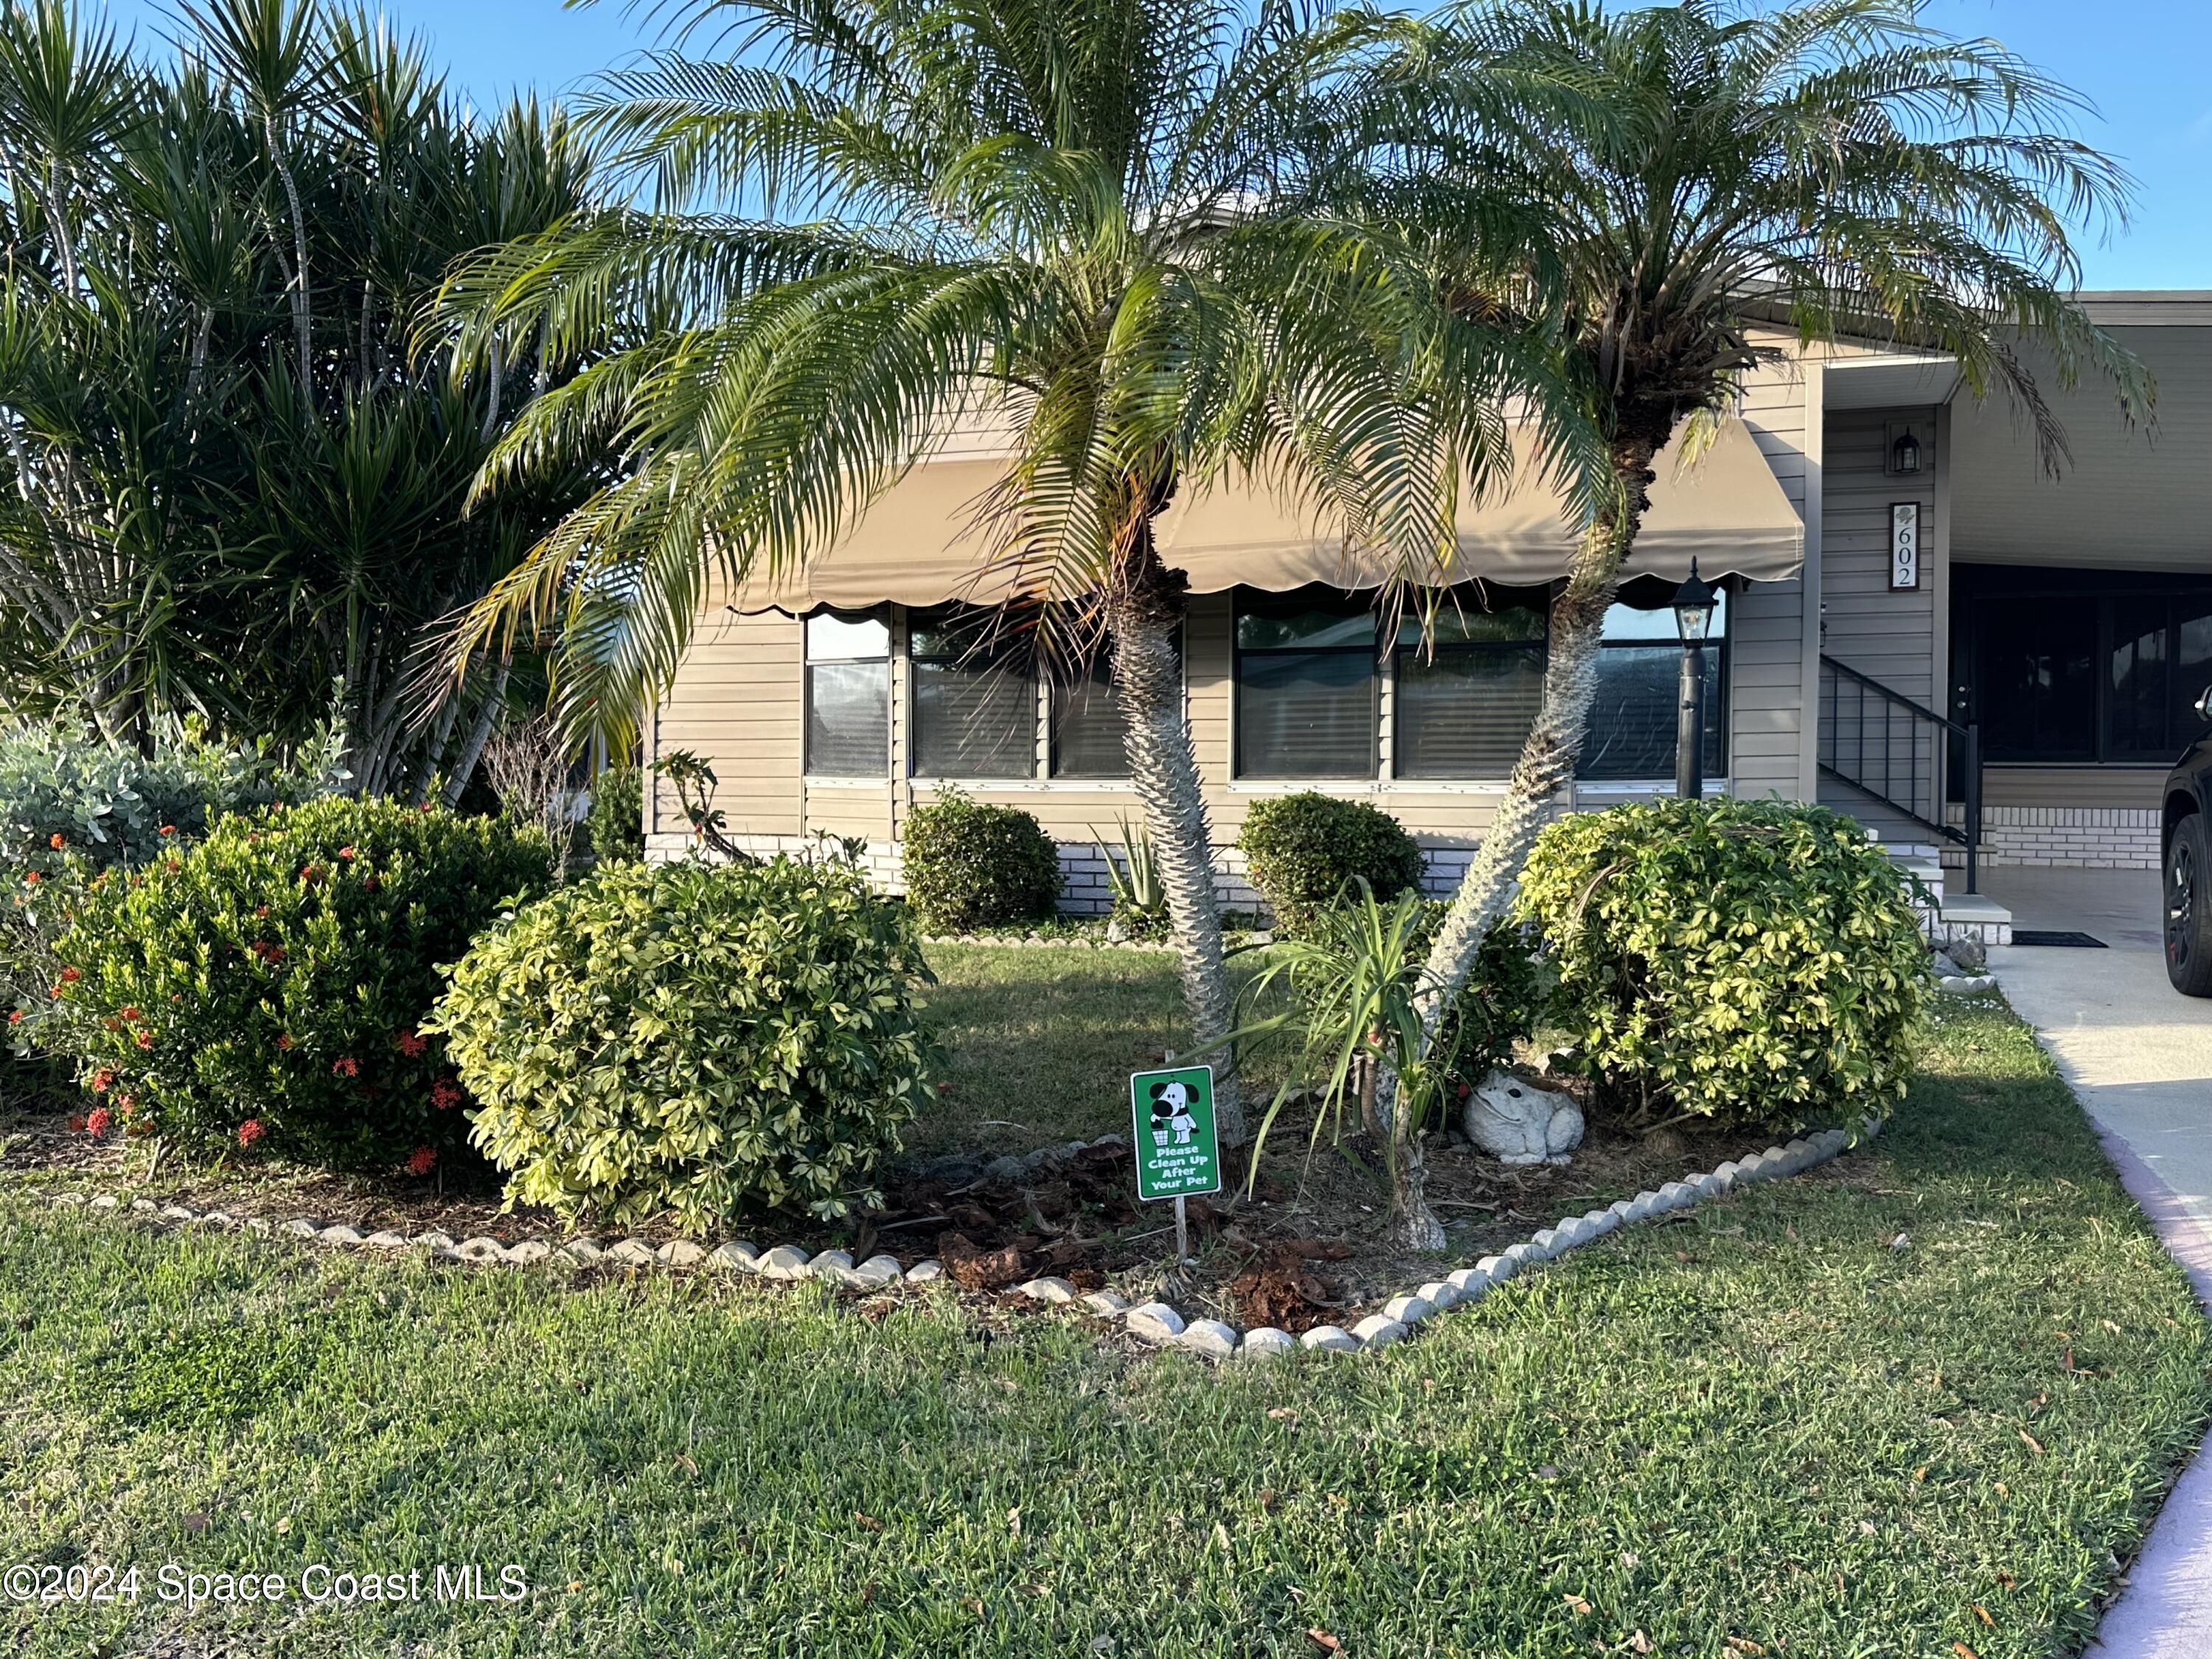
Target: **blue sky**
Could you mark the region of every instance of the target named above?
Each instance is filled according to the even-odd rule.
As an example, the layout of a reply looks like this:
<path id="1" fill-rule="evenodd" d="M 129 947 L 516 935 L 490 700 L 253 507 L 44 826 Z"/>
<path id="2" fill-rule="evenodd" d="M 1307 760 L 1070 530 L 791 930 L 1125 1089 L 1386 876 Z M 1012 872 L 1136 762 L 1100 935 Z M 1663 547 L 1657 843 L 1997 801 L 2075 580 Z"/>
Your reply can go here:
<path id="1" fill-rule="evenodd" d="M 1930 18 L 1958 32 L 1992 35 L 2074 85 L 2096 104 L 2100 118 L 2086 124 L 2086 136 L 2124 161 L 2139 182 L 2136 222 L 2107 245 L 2084 246 L 2087 281 L 2094 288 L 2212 288 L 2212 82 L 2203 67 L 2212 57 L 2212 0 L 1928 0 Z M 384 10 L 398 25 L 428 36 L 435 58 L 449 65 L 454 82 L 483 102 L 495 102 L 518 86 L 558 92 L 653 43 L 653 27 L 648 15 L 611 3 L 571 9 L 550 0 L 385 0 Z M 167 9 L 140 0 L 117 0 L 111 11 L 119 22 L 159 31 Z"/>

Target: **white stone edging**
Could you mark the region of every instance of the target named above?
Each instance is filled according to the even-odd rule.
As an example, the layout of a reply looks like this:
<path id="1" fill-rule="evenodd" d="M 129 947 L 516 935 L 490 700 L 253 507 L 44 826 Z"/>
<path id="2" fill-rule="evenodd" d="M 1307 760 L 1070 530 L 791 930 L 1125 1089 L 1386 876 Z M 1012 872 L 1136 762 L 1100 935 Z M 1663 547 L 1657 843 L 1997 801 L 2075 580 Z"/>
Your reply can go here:
<path id="1" fill-rule="evenodd" d="M 1156 1346 L 1177 1348 L 1217 1360 L 1267 1358 L 1292 1351 L 1355 1352 L 1394 1345 L 1434 1316 L 1472 1304 L 1521 1272 L 1594 1242 L 1619 1228 L 1722 1197 L 1739 1184 L 1791 1176 L 1834 1159 L 1852 1144 L 1845 1130 L 1830 1129 L 1765 1151 L 1571 1218 L 1392 1299 L 1346 1331 L 1334 1325 L 1318 1326 L 1297 1336 L 1269 1326 L 1245 1331 L 1212 1317 L 1190 1320 L 1164 1301 L 1136 1304 L 1109 1290 L 1084 1294 L 1065 1279 L 1049 1276 L 1026 1281 L 1009 1291 L 1050 1304 L 1075 1304 L 1102 1319 L 1118 1320 L 1130 1335 Z M 410 1235 L 391 1231 L 364 1235 L 353 1226 L 298 1217 L 282 1222 L 137 1199 L 128 1209 L 173 1224 L 234 1228 L 374 1251 L 427 1248 L 434 1258 L 475 1265 L 529 1266 L 553 1260 L 574 1266 L 699 1267 L 748 1273 L 774 1281 L 825 1280 L 863 1291 L 936 1282 L 947 1278 L 943 1262 L 929 1258 L 906 1270 L 887 1252 L 857 1263 L 842 1249 L 812 1254 L 789 1243 L 759 1250 L 750 1241 L 728 1240 L 711 1247 L 682 1237 L 658 1246 L 632 1237 L 606 1245 L 593 1238 L 526 1239 L 509 1246 L 486 1236 L 456 1242 L 440 1230 Z M 50 1199 L 54 1205 L 120 1212 L 123 1202 L 112 1194 L 60 1194 Z M 1879 1133 L 1882 1123 L 1870 1117 L 1863 1120 L 1868 1139 Z"/>

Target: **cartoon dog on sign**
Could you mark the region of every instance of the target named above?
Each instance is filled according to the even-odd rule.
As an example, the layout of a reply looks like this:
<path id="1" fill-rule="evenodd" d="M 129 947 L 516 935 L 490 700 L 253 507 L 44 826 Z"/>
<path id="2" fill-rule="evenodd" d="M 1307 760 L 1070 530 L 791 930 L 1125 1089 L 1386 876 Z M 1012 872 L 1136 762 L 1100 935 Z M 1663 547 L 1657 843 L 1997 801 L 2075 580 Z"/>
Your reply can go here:
<path id="1" fill-rule="evenodd" d="M 1171 1143 L 1178 1146 L 1191 1145 L 1195 1127 L 1189 1085 L 1181 1080 L 1162 1080 L 1150 1085 L 1152 1129 L 1156 1147 L 1165 1148 Z"/>

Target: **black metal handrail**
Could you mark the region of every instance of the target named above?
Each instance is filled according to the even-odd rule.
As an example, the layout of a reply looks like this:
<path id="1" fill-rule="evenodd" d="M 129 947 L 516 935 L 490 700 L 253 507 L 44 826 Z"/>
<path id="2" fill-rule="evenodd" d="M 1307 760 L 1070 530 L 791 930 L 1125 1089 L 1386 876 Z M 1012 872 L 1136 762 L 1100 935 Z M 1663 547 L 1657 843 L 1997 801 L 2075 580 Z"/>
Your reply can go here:
<path id="1" fill-rule="evenodd" d="M 1978 864 L 1982 830 L 1982 769 L 1978 724 L 1958 722 L 1824 653 L 1819 658 L 1821 674 L 1817 752 L 1820 769 L 1933 834 L 1964 846 L 1966 892 L 1978 892 Z M 1961 825 L 1948 822 L 1948 804 L 1954 779 L 1963 804 Z"/>

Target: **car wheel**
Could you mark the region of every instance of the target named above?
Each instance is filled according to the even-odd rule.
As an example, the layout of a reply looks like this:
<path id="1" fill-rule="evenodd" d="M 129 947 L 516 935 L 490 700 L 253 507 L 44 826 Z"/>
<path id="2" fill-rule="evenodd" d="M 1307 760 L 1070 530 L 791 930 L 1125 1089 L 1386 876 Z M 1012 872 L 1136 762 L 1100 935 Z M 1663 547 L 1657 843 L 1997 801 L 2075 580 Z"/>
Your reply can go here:
<path id="1" fill-rule="evenodd" d="M 2192 997 L 2212 997 L 2212 891 L 2208 891 L 2208 877 L 2212 877 L 2212 864 L 2209 864 L 2204 817 L 2193 814 L 2175 824 L 2168 839 L 2164 875 L 2165 915 L 2165 954 L 2169 979 L 2176 989 Z"/>

